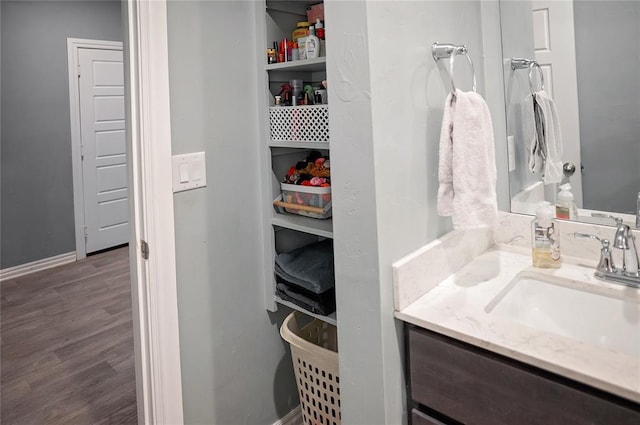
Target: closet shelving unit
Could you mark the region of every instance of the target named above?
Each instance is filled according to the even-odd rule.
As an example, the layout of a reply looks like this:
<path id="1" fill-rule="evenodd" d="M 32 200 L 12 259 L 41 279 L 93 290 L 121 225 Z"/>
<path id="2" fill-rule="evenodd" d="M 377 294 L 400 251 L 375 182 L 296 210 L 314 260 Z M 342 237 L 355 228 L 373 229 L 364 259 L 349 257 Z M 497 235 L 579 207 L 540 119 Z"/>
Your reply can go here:
<path id="1" fill-rule="evenodd" d="M 280 90 L 281 85 L 293 79 L 302 79 L 306 85 L 310 83 L 315 87 L 321 81 L 326 79 L 326 57 L 271 64 L 267 64 L 266 48 L 272 47 L 273 42 L 284 38 L 291 39 L 291 33 L 298 22 L 307 20 L 306 11 L 308 6 L 320 1 L 291 0 L 285 1 L 267 0 L 256 3 L 256 14 L 258 73 L 258 111 L 261 129 L 260 150 L 262 185 L 263 237 L 265 248 L 264 268 L 265 284 L 265 302 L 267 310 L 276 311 L 279 306 L 285 306 L 336 325 L 336 313 L 326 316 L 315 314 L 287 301 L 279 299 L 275 294 L 274 259 L 276 254 L 294 249 L 322 239 L 333 238 L 332 219 L 316 219 L 293 214 L 276 212 L 272 204 L 280 193 L 280 184 L 290 166 L 307 157 L 312 150 L 320 151 L 324 155 L 329 153 L 331 143 L 314 141 L 277 141 L 271 140 L 269 108 L 273 106 L 273 98 Z"/>

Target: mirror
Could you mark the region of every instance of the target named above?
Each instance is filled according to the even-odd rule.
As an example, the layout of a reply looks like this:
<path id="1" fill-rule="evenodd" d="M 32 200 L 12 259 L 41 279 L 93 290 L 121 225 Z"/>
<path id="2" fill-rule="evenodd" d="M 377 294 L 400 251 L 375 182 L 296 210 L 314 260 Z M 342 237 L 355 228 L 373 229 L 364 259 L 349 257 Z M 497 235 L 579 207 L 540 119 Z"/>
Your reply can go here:
<path id="1" fill-rule="evenodd" d="M 640 187 L 640 2 L 620 0 L 597 1 L 589 0 L 544 1 L 540 0 L 517 1 L 501 0 L 500 5 L 509 162 L 509 179 L 512 212 L 533 213 L 538 202 L 544 200 L 556 203 L 559 184 L 570 182 L 578 210 L 578 219 L 586 221 L 592 210 L 631 214 L 635 217 Z M 534 67 L 530 83 L 528 68 L 512 70 L 510 58 L 526 58 L 537 62 L 544 81 L 544 89 L 555 103 L 563 148 L 558 164 L 573 163 L 577 169 L 571 177 L 562 172 L 556 184 L 550 173 L 531 172 L 531 145 L 536 131 L 531 90 L 539 91 L 541 82 L 538 69 Z"/>

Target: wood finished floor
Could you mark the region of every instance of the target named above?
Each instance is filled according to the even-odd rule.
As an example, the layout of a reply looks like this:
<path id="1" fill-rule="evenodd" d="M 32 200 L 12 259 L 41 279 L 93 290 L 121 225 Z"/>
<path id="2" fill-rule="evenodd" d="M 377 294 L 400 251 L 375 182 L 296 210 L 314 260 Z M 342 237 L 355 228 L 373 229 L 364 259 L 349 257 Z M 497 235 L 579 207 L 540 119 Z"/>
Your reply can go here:
<path id="1" fill-rule="evenodd" d="M 137 423 L 133 339 L 128 248 L 124 247 L 93 256 L 82 261 L 2 282 L 0 289 L 0 332 L 1 354 L 0 361 L 1 425 L 66 425 L 105 424 L 124 425 Z"/>

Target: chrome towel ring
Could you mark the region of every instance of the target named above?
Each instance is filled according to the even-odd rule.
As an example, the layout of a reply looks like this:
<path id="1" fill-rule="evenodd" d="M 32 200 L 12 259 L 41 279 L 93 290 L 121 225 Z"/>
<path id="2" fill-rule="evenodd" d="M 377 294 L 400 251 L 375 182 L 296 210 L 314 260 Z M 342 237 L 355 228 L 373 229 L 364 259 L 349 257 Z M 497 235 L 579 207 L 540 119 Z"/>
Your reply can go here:
<path id="1" fill-rule="evenodd" d="M 542 92 L 545 88 L 544 81 L 544 77 L 541 66 L 539 64 L 536 60 L 531 60 L 523 58 L 511 58 L 511 69 L 514 71 L 520 69 L 528 69 L 528 75 L 531 95 L 535 95 L 534 81 L 534 77 L 533 72 L 534 68 L 538 70 L 538 75 L 540 79 L 540 89 Z"/>
<path id="2" fill-rule="evenodd" d="M 456 92 L 455 82 L 453 77 L 454 61 L 456 55 L 464 55 L 467 59 L 472 71 L 472 90 L 476 92 L 476 79 L 474 65 L 472 60 L 465 45 L 442 44 L 437 42 L 432 45 L 432 56 L 436 62 L 441 59 L 450 58 L 449 73 L 451 85 L 451 91 L 454 96 Z"/>

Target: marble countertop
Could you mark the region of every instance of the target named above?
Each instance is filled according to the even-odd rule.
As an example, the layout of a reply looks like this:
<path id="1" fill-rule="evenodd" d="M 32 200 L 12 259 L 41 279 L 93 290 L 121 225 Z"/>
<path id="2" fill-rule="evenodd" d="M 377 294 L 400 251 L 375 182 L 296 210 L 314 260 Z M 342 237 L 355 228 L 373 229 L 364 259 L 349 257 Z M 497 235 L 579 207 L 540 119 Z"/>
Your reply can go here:
<path id="1" fill-rule="evenodd" d="M 640 290 L 597 280 L 593 276 L 593 270 L 566 259 L 560 269 L 534 269 L 531 265 L 530 253 L 527 249 L 506 245 L 491 245 L 485 252 L 474 255 L 472 259 L 442 280 L 435 283 L 424 277 L 425 264 L 434 250 L 443 250 L 442 246 L 453 241 L 429 245 L 420 255 L 414 255 L 407 261 L 394 265 L 394 283 L 396 287 L 396 317 L 402 320 L 564 376 L 640 403 L 640 358 L 527 326 L 503 316 L 488 313 L 487 307 L 519 273 L 530 270 L 572 282 L 577 288 L 596 289 L 630 301 L 633 309 L 640 300 Z M 403 294 L 403 286 L 414 294 L 422 279 L 428 282 L 421 295 L 407 299 Z M 640 345 L 640 332 L 637 339 Z"/>

